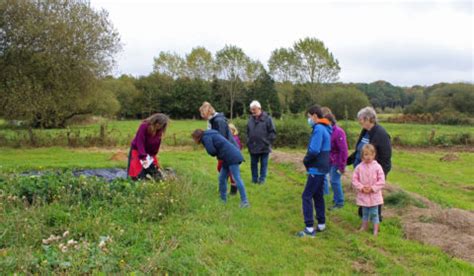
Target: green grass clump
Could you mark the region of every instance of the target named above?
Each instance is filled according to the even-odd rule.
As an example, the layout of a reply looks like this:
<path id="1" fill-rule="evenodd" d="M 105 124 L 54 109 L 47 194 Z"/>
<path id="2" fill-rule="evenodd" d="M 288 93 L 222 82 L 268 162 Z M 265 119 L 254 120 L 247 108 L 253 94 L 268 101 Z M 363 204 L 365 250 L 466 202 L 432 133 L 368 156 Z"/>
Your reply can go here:
<path id="1" fill-rule="evenodd" d="M 392 193 L 385 197 L 384 200 L 384 204 L 389 206 L 398 208 L 402 208 L 406 207 L 410 205 L 413 205 L 420 208 L 426 208 L 426 206 L 420 201 L 414 198 L 407 193 L 403 191 L 399 191 Z"/>

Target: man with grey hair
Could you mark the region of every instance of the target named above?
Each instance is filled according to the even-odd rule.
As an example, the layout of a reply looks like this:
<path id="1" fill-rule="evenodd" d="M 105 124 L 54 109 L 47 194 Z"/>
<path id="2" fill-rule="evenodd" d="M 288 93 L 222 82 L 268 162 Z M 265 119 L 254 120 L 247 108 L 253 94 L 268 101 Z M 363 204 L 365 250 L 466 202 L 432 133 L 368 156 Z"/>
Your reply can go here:
<path id="1" fill-rule="evenodd" d="M 264 184 L 266 179 L 267 173 L 269 155 L 271 151 L 271 147 L 276 137 L 276 130 L 271 117 L 266 112 L 262 111 L 261 104 L 255 100 L 250 103 L 251 116 L 249 117 L 247 127 L 247 145 L 251 158 L 252 183 Z M 258 164 L 260 161 L 260 170 L 258 170 Z"/>

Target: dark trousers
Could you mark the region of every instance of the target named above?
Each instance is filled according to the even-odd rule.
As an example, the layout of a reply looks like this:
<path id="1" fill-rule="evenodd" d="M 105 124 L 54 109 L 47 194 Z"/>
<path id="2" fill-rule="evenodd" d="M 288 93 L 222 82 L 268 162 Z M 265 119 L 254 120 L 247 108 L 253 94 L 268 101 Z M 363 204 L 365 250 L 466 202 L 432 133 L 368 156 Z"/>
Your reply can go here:
<path id="1" fill-rule="evenodd" d="M 259 182 L 261 183 L 266 182 L 265 181 L 267 174 L 269 155 L 269 153 L 262 153 L 260 154 L 250 154 L 251 156 L 251 164 L 252 182 L 256 183 Z M 259 176 L 258 164 L 260 161 L 260 174 Z"/>
<path id="2" fill-rule="evenodd" d="M 305 223 L 306 227 L 313 227 L 314 223 L 313 208 L 313 203 L 316 210 L 316 217 L 319 224 L 325 224 L 325 204 L 323 195 L 324 181 L 325 175 L 308 175 L 307 182 L 304 190 L 302 196 L 302 203 L 304 218 Z"/>

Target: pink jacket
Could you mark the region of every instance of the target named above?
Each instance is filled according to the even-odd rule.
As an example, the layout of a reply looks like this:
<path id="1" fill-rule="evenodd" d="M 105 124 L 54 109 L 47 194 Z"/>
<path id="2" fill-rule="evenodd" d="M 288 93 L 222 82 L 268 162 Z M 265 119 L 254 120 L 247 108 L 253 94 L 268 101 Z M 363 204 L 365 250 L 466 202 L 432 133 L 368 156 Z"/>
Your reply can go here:
<path id="1" fill-rule="evenodd" d="M 368 164 L 364 162 L 360 163 L 356 168 L 353 174 L 352 181 L 352 185 L 357 191 L 356 205 L 366 207 L 371 207 L 383 204 L 382 190 L 384 186 L 385 182 L 385 176 L 381 165 L 375 160 Z M 363 193 L 361 189 L 365 186 L 371 187 L 374 192 L 367 194 Z"/>

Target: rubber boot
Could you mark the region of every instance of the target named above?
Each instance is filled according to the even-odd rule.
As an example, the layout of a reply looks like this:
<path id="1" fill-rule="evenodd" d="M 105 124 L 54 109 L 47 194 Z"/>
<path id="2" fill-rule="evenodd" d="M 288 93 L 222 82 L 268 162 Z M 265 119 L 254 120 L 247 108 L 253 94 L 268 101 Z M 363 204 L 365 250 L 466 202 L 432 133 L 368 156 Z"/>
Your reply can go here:
<path id="1" fill-rule="evenodd" d="M 378 236 L 379 231 L 380 227 L 380 224 L 374 224 L 373 229 L 374 227 L 373 232 L 374 236 Z"/>
<path id="2" fill-rule="evenodd" d="M 236 186 L 237 185 L 231 185 L 230 194 L 231 195 L 236 195 L 237 194 L 237 190 L 238 190 Z"/>
<path id="3" fill-rule="evenodd" d="M 361 232 L 366 231 L 368 228 L 368 221 L 362 221 L 362 224 L 359 230 L 357 231 Z"/>

